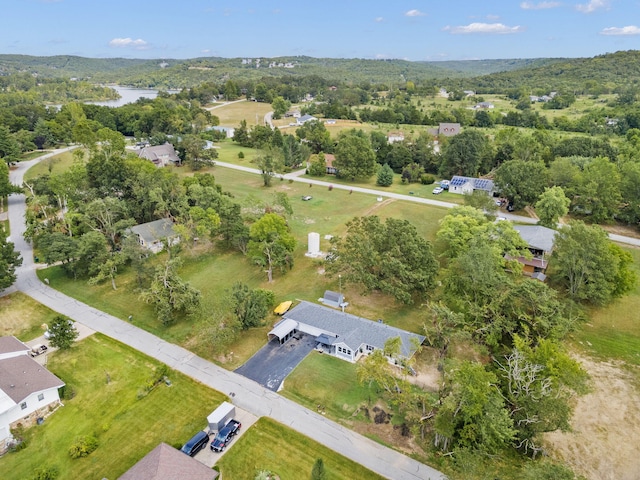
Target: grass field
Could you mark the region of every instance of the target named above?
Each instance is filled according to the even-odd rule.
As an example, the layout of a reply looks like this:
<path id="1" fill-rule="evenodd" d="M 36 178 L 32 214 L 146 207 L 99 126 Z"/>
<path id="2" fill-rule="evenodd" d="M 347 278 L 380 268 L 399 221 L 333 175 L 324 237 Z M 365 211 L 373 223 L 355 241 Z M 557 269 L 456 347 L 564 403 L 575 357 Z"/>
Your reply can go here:
<path id="1" fill-rule="evenodd" d="M 593 308 L 588 309 L 589 317 L 587 323 L 580 326 L 578 330 L 571 335 L 572 340 L 578 344 L 579 349 L 600 358 L 622 360 L 634 365 L 640 365 L 640 281 L 638 281 L 633 291 L 621 298 L 617 299 L 611 304 L 605 307 Z M 633 255 L 635 269 L 639 279 L 640 277 L 640 249 L 634 249 L 628 248 L 627 250 Z"/>
<path id="2" fill-rule="evenodd" d="M 217 462 L 216 467 L 225 479 L 253 479 L 260 470 L 268 470 L 278 475 L 281 480 L 296 480 L 310 478 L 312 468 L 317 458 L 322 458 L 327 473 L 326 480 L 367 480 L 384 478 L 322 445 L 268 418 L 262 418 L 238 439 L 236 444 L 232 446 L 228 453 Z"/>
<path id="3" fill-rule="evenodd" d="M 0 297 L 0 336 L 7 336 L 12 335 L 24 342 L 26 342 L 40 336 L 45 332 L 41 325 L 50 323 L 57 313 L 32 299 L 32 298 L 19 292 Z"/>
<path id="4" fill-rule="evenodd" d="M 271 104 L 248 101 L 231 103 L 211 109 L 211 113 L 219 118 L 221 126 L 238 127 L 242 120 L 246 120 L 248 129 L 255 125 L 264 125 L 264 115 L 272 110 Z"/>
<path id="5" fill-rule="evenodd" d="M 24 179 L 27 181 L 42 175 L 55 174 L 59 174 L 69 169 L 69 168 L 74 162 L 72 151 L 68 151 L 44 160 L 30 168 L 24 175 Z"/>
<path id="6" fill-rule="evenodd" d="M 170 387 L 162 382 L 146 395 L 140 396 L 149 380 L 158 375 L 160 364 L 132 349 L 100 335 L 96 334 L 75 345 L 70 351 L 50 354 L 48 368 L 76 391 L 76 396 L 69 400 L 40 426 L 33 427 L 25 432 L 27 447 L 19 452 L 7 455 L 0 459 L 0 478 L 7 480 L 29 479 L 36 468 L 56 466 L 59 470 L 61 479 L 84 479 L 117 478 L 162 441 L 178 447 L 199 430 L 205 428 L 207 415 L 226 397 L 176 372 L 169 371 Z M 87 457 L 73 460 L 67 452 L 75 437 L 81 435 L 94 435 L 99 441 L 99 448 Z M 108 373 L 110 382 L 105 381 Z"/>

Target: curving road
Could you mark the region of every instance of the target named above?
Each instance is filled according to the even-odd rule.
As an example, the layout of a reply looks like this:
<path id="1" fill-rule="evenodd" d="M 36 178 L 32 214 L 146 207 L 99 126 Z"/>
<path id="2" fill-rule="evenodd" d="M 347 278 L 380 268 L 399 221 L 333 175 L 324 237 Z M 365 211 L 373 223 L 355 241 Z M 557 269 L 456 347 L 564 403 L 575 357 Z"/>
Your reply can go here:
<path id="1" fill-rule="evenodd" d="M 444 474 L 352 431 L 273 392 L 246 378 L 223 369 L 183 348 L 165 341 L 135 326 L 65 295 L 40 282 L 35 273 L 32 246 L 23 239 L 24 229 L 25 197 L 22 193 L 9 196 L 9 218 L 12 234 L 12 241 L 23 256 L 23 265 L 17 269 L 17 281 L 10 291 L 19 290 L 52 309 L 68 316 L 77 322 L 128 345 L 152 357 L 218 391 L 231 395 L 233 403 L 256 416 L 268 416 L 315 440 L 387 478 L 397 480 L 408 480 L 445 479 Z M 64 151 L 59 150 L 35 160 L 19 163 L 17 168 L 10 172 L 10 180 L 17 185 L 21 185 L 24 173 L 37 162 Z"/>
<path id="2" fill-rule="evenodd" d="M 431 205 L 444 208 L 452 208 L 460 205 L 452 203 L 426 198 L 361 187 L 341 184 L 334 184 L 330 182 L 302 177 L 305 173 L 304 169 L 297 171 L 282 175 L 284 179 L 327 187 L 331 186 L 335 189 L 339 189 L 374 195 L 379 197 L 390 198 L 418 203 Z M 526 217 L 505 212 L 500 212 L 500 216 L 505 218 L 514 222 L 529 224 L 537 224 L 537 220 L 529 217 Z M 640 238 L 637 238 L 614 234 L 609 234 L 609 238 L 613 241 L 630 245 L 640 247 Z M 253 174 L 260 174 L 260 170 L 253 168 L 224 162 L 220 162 L 216 160 L 215 164 L 222 167 L 229 168 Z"/>

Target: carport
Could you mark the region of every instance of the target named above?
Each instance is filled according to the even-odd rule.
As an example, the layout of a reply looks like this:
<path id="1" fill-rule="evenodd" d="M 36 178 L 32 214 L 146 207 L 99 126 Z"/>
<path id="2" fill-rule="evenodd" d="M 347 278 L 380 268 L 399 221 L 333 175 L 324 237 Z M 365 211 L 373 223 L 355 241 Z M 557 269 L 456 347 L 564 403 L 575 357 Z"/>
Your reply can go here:
<path id="1" fill-rule="evenodd" d="M 280 344 L 281 345 L 291 338 L 298 330 L 298 322 L 294 320 L 290 319 L 284 319 L 278 323 L 268 334 L 268 338 L 269 342 L 277 338 Z"/>

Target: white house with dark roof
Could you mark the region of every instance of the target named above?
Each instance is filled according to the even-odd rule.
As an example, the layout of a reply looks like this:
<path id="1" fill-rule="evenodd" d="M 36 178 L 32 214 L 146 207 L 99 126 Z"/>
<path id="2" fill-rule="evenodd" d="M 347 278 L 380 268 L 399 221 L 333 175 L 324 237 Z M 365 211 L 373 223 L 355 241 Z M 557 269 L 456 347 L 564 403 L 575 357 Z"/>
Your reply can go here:
<path id="1" fill-rule="evenodd" d="M 377 349 L 383 349 L 387 340 L 398 337 L 402 340 L 400 356 L 408 359 L 414 354 L 417 346 L 426 340 L 424 336 L 416 334 L 380 322 L 375 322 L 367 319 L 308 302 L 303 301 L 295 307 L 284 314 L 283 318 L 268 334 L 269 340 L 277 339 L 282 344 L 297 332 L 304 333 L 315 337 L 318 347 L 322 348 L 326 353 L 350 362 L 356 362 L 362 355 L 366 355 Z"/>
<path id="2" fill-rule="evenodd" d="M 61 405 L 58 390 L 65 383 L 32 358 L 28 353 L 30 349 L 14 337 L 0 337 L 0 453 L 4 450 L 7 441 L 12 440 L 11 429 L 20 424 L 26 427 L 36 422 L 37 418 L 44 418 L 56 407 Z"/>
<path id="3" fill-rule="evenodd" d="M 138 155 L 141 158 L 149 160 L 157 166 L 159 167 L 163 167 L 169 164 L 180 164 L 181 160 L 171 143 L 167 142 L 165 144 L 161 145 L 145 147 L 139 150 Z"/>
<path id="4" fill-rule="evenodd" d="M 165 241 L 172 245 L 178 243 L 180 239 L 173 227 L 173 222 L 167 218 L 158 220 L 137 225 L 130 228 L 130 231 L 136 235 L 141 246 L 155 253 L 162 251 Z"/>
<path id="5" fill-rule="evenodd" d="M 454 176 L 449 183 L 449 192 L 459 194 L 470 194 L 477 190 L 483 191 L 492 196 L 494 192 L 494 182 L 491 180 L 478 178 L 459 176 Z"/>

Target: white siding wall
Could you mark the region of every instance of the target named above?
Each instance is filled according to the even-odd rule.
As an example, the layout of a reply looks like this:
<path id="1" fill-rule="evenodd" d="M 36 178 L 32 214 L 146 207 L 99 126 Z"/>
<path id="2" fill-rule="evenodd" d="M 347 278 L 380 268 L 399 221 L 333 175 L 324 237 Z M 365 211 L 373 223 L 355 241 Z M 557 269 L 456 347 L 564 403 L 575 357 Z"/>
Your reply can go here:
<path id="1" fill-rule="evenodd" d="M 19 420 L 37 410 L 59 400 L 58 389 L 54 388 L 41 392 L 32 394 L 25 400 L 26 404 L 24 411 L 21 407 L 21 402 L 11 409 L 6 414 L 6 418 L 9 424 Z M 38 396 L 43 393 L 43 399 L 39 401 Z"/>

